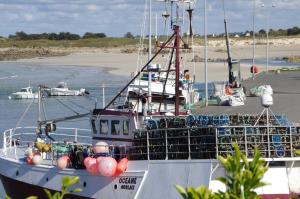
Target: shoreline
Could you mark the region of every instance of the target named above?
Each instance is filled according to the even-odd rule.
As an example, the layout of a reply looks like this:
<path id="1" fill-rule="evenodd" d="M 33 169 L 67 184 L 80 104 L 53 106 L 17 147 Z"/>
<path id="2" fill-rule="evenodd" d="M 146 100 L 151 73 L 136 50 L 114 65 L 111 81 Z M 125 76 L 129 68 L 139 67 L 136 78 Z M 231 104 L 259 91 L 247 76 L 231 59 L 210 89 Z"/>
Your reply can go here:
<path id="1" fill-rule="evenodd" d="M 102 49 L 90 48 L 58 49 L 54 48 L 60 53 L 68 51 L 68 53 L 64 56 L 37 57 L 28 59 L 22 59 L 7 61 L 1 61 L 3 62 L 28 64 L 44 66 L 55 66 L 59 65 L 68 66 L 97 67 L 101 68 L 109 73 L 109 74 L 130 77 L 131 73 L 137 70 L 138 57 L 137 52 L 126 53 L 122 52 L 123 48 Z M 182 70 L 189 69 L 192 76 L 195 72 L 196 82 L 204 82 L 204 62 L 191 62 L 196 57 L 192 57 L 192 53 L 181 53 L 183 65 L 181 66 Z M 228 75 L 227 66 L 227 62 L 208 62 L 208 82 L 217 81 L 226 81 Z M 271 45 L 269 51 L 270 60 L 279 57 L 296 56 L 300 56 L 300 44 L 296 44 L 292 45 L 283 45 L 277 46 Z M 236 45 L 231 47 L 232 59 L 252 59 L 252 46 L 238 46 Z M 208 46 L 208 58 L 212 60 L 227 60 L 227 52 L 221 47 L 216 47 Z M 252 63 L 241 63 L 241 74 L 243 79 L 251 78 L 250 68 Z M 265 46 L 260 45 L 256 47 L 255 59 L 265 59 L 266 54 L 266 50 Z M 196 46 L 194 53 L 198 58 L 203 59 L 204 46 Z M 159 55 L 154 63 L 159 63 L 163 66 L 167 65 L 166 53 L 164 56 Z M 147 55 L 141 55 L 139 63 L 140 68 L 147 61 Z M 260 72 L 265 71 L 265 63 L 258 66 Z M 284 67 L 284 64 L 279 67 Z"/>

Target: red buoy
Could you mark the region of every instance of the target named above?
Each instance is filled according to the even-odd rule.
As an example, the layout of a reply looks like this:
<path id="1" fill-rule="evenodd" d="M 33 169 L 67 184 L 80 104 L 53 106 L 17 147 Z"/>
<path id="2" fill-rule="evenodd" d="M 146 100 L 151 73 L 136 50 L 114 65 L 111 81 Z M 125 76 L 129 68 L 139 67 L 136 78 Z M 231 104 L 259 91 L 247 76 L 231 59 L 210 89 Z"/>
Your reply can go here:
<path id="1" fill-rule="evenodd" d="M 256 74 L 258 73 L 258 67 L 256 66 L 252 66 L 250 69 L 250 71 L 253 75 L 253 73 Z"/>

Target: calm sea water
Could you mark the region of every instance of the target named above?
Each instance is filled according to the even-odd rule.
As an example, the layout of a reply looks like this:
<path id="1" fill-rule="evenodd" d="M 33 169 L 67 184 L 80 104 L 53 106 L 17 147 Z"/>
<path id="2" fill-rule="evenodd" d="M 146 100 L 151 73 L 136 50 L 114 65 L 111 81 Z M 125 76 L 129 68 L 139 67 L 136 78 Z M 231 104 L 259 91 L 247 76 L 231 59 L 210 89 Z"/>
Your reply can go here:
<path id="1" fill-rule="evenodd" d="M 50 87 L 54 87 L 61 81 L 67 82 L 70 89 L 75 89 L 86 88 L 90 93 L 89 97 L 81 96 L 71 97 L 49 98 L 45 99 L 46 113 L 47 118 L 58 117 L 73 114 L 77 112 L 82 113 L 89 111 L 93 107 L 95 106 L 95 101 L 99 101 L 98 106 L 102 108 L 102 90 L 101 86 L 103 83 L 108 87 L 105 89 L 106 97 L 106 102 L 111 99 L 114 93 L 123 85 L 127 78 L 111 75 L 99 68 L 91 67 L 54 66 L 48 67 L 27 64 L 1 63 L 0 66 L 0 108 L 1 112 L 0 117 L 0 132 L 8 128 L 15 127 L 16 124 L 30 126 L 35 125 L 37 117 L 37 99 L 32 103 L 32 100 L 9 100 L 8 97 L 11 93 L 15 92 L 26 86 L 31 85 L 36 92 L 38 85 L 46 85 Z M 21 116 L 30 104 L 32 104 L 30 108 L 23 121 L 18 122 Z M 61 104 L 65 104 L 75 111 L 71 111 Z M 9 76 L 11 78 L 2 78 Z"/>
<path id="2" fill-rule="evenodd" d="M 61 81 L 67 82 L 69 89 L 76 89 L 85 88 L 90 92 L 90 96 L 60 97 L 45 98 L 45 114 L 48 119 L 64 116 L 74 115 L 76 113 L 85 113 L 95 107 L 95 102 L 98 101 L 98 107 L 102 107 L 102 84 L 104 83 L 106 87 L 105 89 L 106 101 L 107 103 L 128 79 L 129 78 L 110 75 L 105 71 L 100 68 L 90 67 L 55 66 L 42 66 L 25 64 L 0 62 L 0 66 L 0 145 L 2 148 L 2 132 L 6 129 L 13 128 L 17 126 L 36 126 L 37 116 L 37 100 L 9 100 L 8 97 L 10 94 L 19 90 L 23 87 L 26 87 L 30 84 L 36 92 L 38 85 L 46 85 L 50 87 L 54 87 Z M 71 122 L 60 123 L 60 126 L 67 127 L 71 127 L 90 128 L 88 120 L 84 118 Z M 0 190 L 0 198 L 4 198 L 5 193 L 1 183 Z M 22 120 L 19 120 L 29 105 L 30 108 Z M 63 104 L 67 105 L 70 109 L 66 108 Z"/>

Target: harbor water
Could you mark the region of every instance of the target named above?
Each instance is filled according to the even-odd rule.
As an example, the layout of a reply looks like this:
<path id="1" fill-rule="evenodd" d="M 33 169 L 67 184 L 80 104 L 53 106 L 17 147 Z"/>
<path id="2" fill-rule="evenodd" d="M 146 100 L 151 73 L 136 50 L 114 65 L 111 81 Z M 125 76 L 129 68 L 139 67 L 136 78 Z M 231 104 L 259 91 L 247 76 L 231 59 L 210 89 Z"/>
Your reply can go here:
<path id="1" fill-rule="evenodd" d="M 56 87 L 59 82 L 66 82 L 70 90 L 84 88 L 91 94 L 88 96 L 49 97 L 43 99 L 45 110 L 41 113 L 45 119 L 48 119 L 73 115 L 80 113 L 85 113 L 90 111 L 96 106 L 100 108 L 103 107 L 102 85 L 105 85 L 105 100 L 106 104 L 129 80 L 129 77 L 112 75 L 103 69 L 98 67 L 76 66 L 44 66 L 19 63 L 20 62 L 1 62 L 0 67 L 0 147 L 2 147 L 2 132 L 7 129 L 19 126 L 36 126 L 38 114 L 37 103 L 37 99 L 11 100 L 8 98 L 11 93 L 19 91 L 23 87 L 31 86 L 36 93 L 38 85 L 44 85 L 50 87 Z M 61 127 L 67 127 L 90 128 L 88 118 L 82 118 L 75 121 L 62 122 L 58 125 Z M 201 92 L 200 97 L 204 98 L 204 83 L 199 83 L 194 86 Z M 5 198 L 5 193 L 3 187 L 0 185 L 0 198 Z M 209 96 L 213 91 L 213 83 L 208 84 Z M 241 62 L 247 64 L 247 59 Z M 272 61 L 270 65 L 272 68 Z"/>
<path id="2" fill-rule="evenodd" d="M 37 104 L 38 99 L 32 100 L 33 99 L 13 100 L 8 98 L 11 93 L 19 91 L 22 87 L 32 86 L 34 91 L 36 92 L 39 85 L 45 85 L 51 87 L 55 87 L 59 82 L 63 81 L 67 83 L 69 89 L 77 89 L 84 88 L 90 92 L 89 96 L 50 97 L 44 99 L 45 112 L 41 113 L 48 119 L 73 115 L 80 113 L 84 113 L 89 112 L 95 106 L 96 102 L 98 107 L 102 107 L 102 84 L 106 85 L 105 92 L 106 103 L 120 88 L 129 78 L 110 75 L 104 70 L 100 68 L 91 67 L 53 66 L 42 66 L 9 62 L 2 62 L 0 65 L 0 144 L 2 148 L 2 133 L 4 130 L 18 126 L 36 126 L 38 113 Z M 88 118 L 83 118 L 73 121 L 60 123 L 59 126 L 66 127 L 90 128 Z M 2 184 L 0 187 L 0 198 L 5 198 L 5 193 Z M 27 112 L 25 110 L 29 107 Z"/>

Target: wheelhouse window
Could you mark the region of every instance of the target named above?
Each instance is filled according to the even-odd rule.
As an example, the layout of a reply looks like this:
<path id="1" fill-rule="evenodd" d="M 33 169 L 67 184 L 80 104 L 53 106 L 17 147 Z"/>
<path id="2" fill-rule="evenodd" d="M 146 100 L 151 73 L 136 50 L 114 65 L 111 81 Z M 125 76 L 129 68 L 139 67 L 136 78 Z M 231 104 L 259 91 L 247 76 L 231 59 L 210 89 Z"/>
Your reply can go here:
<path id="1" fill-rule="evenodd" d="M 97 134 L 97 128 L 96 130 L 95 120 L 93 119 L 91 119 L 91 124 L 93 133 L 96 134 Z"/>
<path id="2" fill-rule="evenodd" d="M 124 120 L 123 123 L 123 135 L 128 135 L 129 133 L 129 121 L 128 120 Z"/>
<path id="3" fill-rule="evenodd" d="M 108 120 L 100 120 L 100 134 L 108 134 L 109 130 L 109 124 Z"/>
<path id="4" fill-rule="evenodd" d="M 112 120 L 111 123 L 111 134 L 114 135 L 119 135 L 121 130 L 120 121 L 118 120 Z"/>

